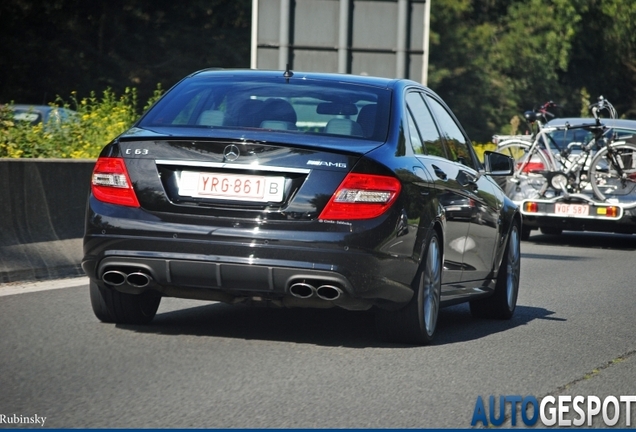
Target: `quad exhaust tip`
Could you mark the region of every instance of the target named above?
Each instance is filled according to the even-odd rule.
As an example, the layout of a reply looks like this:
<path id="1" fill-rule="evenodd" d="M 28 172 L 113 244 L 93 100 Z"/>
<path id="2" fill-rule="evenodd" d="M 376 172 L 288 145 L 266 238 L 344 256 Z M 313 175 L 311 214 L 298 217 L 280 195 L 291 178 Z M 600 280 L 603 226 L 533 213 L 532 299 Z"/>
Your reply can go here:
<path id="1" fill-rule="evenodd" d="M 313 296 L 317 289 L 313 286 L 304 282 L 298 282 L 290 285 L 290 293 L 295 297 L 303 299 L 309 298 Z"/>
<path id="2" fill-rule="evenodd" d="M 289 289 L 290 293 L 295 297 L 303 299 L 307 299 L 312 297 L 315 295 L 322 300 L 331 301 L 336 300 L 343 295 L 343 290 L 336 286 L 327 284 L 321 285 L 316 288 L 315 286 L 303 281 L 304 282 L 296 282 L 291 285 Z"/>
<path id="3" fill-rule="evenodd" d="M 342 289 L 337 286 L 326 283 L 317 287 L 304 281 L 291 283 L 289 290 L 292 296 L 302 299 L 308 299 L 314 296 L 326 301 L 333 301 L 339 299 L 343 294 Z M 102 280 L 108 284 L 114 286 L 120 286 L 125 284 L 137 288 L 144 288 L 151 284 L 153 280 L 150 275 L 142 271 L 133 271 L 129 273 L 118 270 L 108 270 L 102 275 Z"/>
<path id="4" fill-rule="evenodd" d="M 118 286 L 123 285 L 126 281 L 126 277 L 127 275 L 123 272 L 115 270 L 111 270 L 105 272 L 102 277 L 103 281 L 109 284 L 114 286 Z"/>
<path id="5" fill-rule="evenodd" d="M 316 289 L 316 295 L 320 298 L 324 300 L 330 301 L 337 300 L 344 293 L 341 289 L 335 286 L 331 285 L 322 285 Z"/>
<path id="6" fill-rule="evenodd" d="M 112 286 L 120 286 L 126 284 L 136 288 L 143 288 L 149 285 L 153 280 L 151 276 L 141 271 L 136 271 L 128 273 L 117 270 L 110 270 L 103 273 L 102 280 Z"/>
<path id="7" fill-rule="evenodd" d="M 135 272 L 128 274 L 126 278 L 126 282 L 130 285 L 134 287 L 141 288 L 148 286 L 152 280 L 151 276 L 148 275 L 142 272 Z"/>

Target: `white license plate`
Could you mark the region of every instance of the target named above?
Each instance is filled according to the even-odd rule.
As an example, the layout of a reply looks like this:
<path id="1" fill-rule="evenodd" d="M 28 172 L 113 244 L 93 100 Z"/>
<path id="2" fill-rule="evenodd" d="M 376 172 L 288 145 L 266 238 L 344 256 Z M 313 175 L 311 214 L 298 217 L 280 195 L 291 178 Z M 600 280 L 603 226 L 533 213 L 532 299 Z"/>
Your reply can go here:
<path id="1" fill-rule="evenodd" d="M 264 176 L 235 174 L 213 173 L 182 171 L 179 186 L 179 195 L 184 196 L 218 199 L 250 201 L 257 202 L 281 202 L 283 197 L 285 177 L 279 176 Z"/>
<path id="2" fill-rule="evenodd" d="M 557 203 L 555 206 L 555 214 L 559 215 L 574 216 L 589 216 L 589 205 L 567 204 L 561 204 Z"/>

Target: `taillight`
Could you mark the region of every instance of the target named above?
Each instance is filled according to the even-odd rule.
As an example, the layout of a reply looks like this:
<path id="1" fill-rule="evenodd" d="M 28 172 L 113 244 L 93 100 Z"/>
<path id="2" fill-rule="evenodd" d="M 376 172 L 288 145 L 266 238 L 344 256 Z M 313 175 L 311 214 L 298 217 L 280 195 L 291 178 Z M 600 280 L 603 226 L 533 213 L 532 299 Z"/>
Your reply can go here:
<path id="1" fill-rule="evenodd" d="M 366 174 L 350 173 L 345 178 L 329 201 L 318 218 L 324 220 L 353 220 L 368 219 L 380 216 L 393 204 L 401 189 L 400 181 L 394 177 Z"/>
<path id="2" fill-rule="evenodd" d="M 525 211 L 529 213 L 537 213 L 539 209 L 538 203 L 529 201 L 527 202 L 525 202 Z"/>
<path id="3" fill-rule="evenodd" d="M 123 158 L 101 157 L 97 161 L 92 175 L 91 190 L 96 199 L 108 203 L 134 207 L 141 207 L 132 186 Z"/>
<path id="4" fill-rule="evenodd" d="M 541 171 L 545 170 L 545 165 L 541 162 L 527 162 L 523 167 L 523 172 L 526 173 Z M 521 166 L 521 162 L 517 164 L 517 169 Z"/>
<path id="5" fill-rule="evenodd" d="M 619 208 L 614 206 L 609 206 L 604 209 L 604 213 L 601 213 L 601 208 L 598 209 L 597 214 L 603 214 L 608 217 L 614 218 L 618 217 L 619 213 Z"/>

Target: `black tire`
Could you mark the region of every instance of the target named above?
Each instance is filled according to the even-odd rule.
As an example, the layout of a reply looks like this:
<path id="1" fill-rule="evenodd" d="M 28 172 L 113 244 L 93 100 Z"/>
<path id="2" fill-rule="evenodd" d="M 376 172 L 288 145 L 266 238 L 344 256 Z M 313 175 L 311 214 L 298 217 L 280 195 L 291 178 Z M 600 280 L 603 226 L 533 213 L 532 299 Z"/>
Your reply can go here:
<path id="1" fill-rule="evenodd" d="M 101 321 L 107 323 L 114 323 L 115 321 L 108 309 L 105 302 L 104 298 L 101 293 L 99 288 L 95 282 L 90 281 L 89 285 L 90 299 L 93 311 L 96 317 Z"/>
<path id="2" fill-rule="evenodd" d="M 520 242 L 519 227 L 515 224 L 512 228 L 510 233 L 496 282 L 494 294 L 490 297 L 470 302 L 470 309 L 473 317 L 480 318 L 509 319 L 513 316 L 516 306 L 519 287 L 520 263 Z"/>
<path id="3" fill-rule="evenodd" d="M 520 235 L 520 239 L 523 241 L 525 241 L 529 240 L 531 234 L 532 228 L 524 226 L 523 225 L 521 231 Z"/>
<path id="4" fill-rule="evenodd" d="M 424 257 L 414 282 L 414 295 L 406 306 L 396 311 L 378 310 L 376 314 L 376 324 L 378 335 L 382 341 L 422 345 L 431 343 L 436 329 L 440 306 L 442 262 L 442 255 L 439 237 L 436 232 L 432 231 L 425 248 Z"/>
<path id="5" fill-rule="evenodd" d="M 540 230 L 542 234 L 549 235 L 561 235 L 563 231 L 562 228 L 554 227 L 540 227 Z"/>
<path id="6" fill-rule="evenodd" d="M 95 281 L 90 281 L 90 294 L 91 304 L 95 315 L 100 321 L 108 323 L 127 324 L 145 324 L 150 322 L 155 316 L 162 298 L 157 294 L 152 292 L 147 292 L 137 295 L 122 293 L 111 288 L 100 286 Z"/>

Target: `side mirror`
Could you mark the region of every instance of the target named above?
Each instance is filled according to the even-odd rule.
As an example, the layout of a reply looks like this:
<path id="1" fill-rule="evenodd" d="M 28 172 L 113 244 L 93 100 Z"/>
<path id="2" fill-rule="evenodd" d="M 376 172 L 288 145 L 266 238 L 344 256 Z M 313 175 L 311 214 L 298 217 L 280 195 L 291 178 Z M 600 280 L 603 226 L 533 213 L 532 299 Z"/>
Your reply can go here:
<path id="1" fill-rule="evenodd" d="M 514 171 L 514 160 L 510 157 L 506 155 L 500 153 L 489 151 L 484 151 L 484 159 L 485 169 L 486 173 L 492 176 L 511 176 Z"/>

